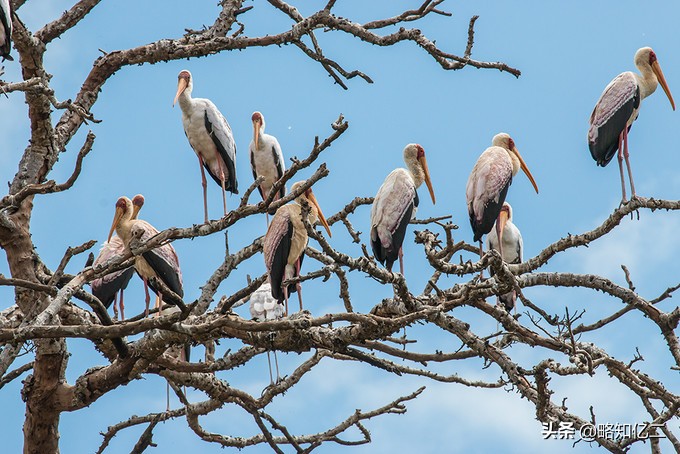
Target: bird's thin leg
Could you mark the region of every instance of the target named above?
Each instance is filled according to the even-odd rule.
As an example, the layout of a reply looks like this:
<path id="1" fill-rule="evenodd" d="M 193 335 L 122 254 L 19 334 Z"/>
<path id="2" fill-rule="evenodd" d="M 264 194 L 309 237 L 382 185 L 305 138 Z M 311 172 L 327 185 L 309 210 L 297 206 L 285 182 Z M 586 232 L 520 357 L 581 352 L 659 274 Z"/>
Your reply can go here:
<path id="1" fill-rule="evenodd" d="M 204 203 L 204 220 L 206 224 L 209 220 L 208 218 L 207 195 L 207 183 L 206 179 L 205 174 L 203 159 L 200 154 L 197 154 L 199 160 L 199 164 L 201 172 Z"/>
<path id="2" fill-rule="evenodd" d="M 147 279 L 143 279 L 145 294 L 145 305 L 146 303 L 145 310 L 145 317 L 148 317 L 149 314 L 150 298 L 148 287 Z"/>
<path id="3" fill-rule="evenodd" d="M 270 380 L 270 384 L 274 384 L 273 376 L 272 371 L 272 367 L 269 350 L 267 350 L 267 357 L 269 370 Z"/>
<path id="4" fill-rule="evenodd" d="M 297 281 L 296 286 L 296 287 L 298 294 L 299 299 L 300 311 L 304 310 L 303 309 L 302 297 L 301 292 L 301 283 Z M 300 277 L 300 260 L 299 258 L 296 262 L 296 276 Z"/>
<path id="5" fill-rule="evenodd" d="M 269 217 L 268 213 L 264 213 L 266 214 L 266 218 L 267 228 L 269 225 Z"/>
<path id="6" fill-rule="evenodd" d="M 223 167 L 223 162 L 220 160 L 218 160 L 218 163 L 220 171 L 220 177 L 222 192 L 223 199 L 224 215 L 226 216 L 227 212 L 226 197 L 225 178 L 226 179 L 225 173 Z"/>
<path id="7" fill-rule="evenodd" d="M 276 373 L 277 378 L 276 383 L 278 383 L 281 379 L 279 371 L 279 367 L 278 362 L 276 350 L 273 350 L 274 359 L 275 363 Z"/>
<path id="8" fill-rule="evenodd" d="M 480 238 L 479 243 L 480 260 L 481 260 L 483 256 L 483 244 Z M 482 270 L 480 272 L 480 280 L 483 279 L 483 267 Z"/>
<path id="9" fill-rule="evenodd" d="M 284 286 L 283 290 L 285 303 L 285 310 L 286 318 L 288 315 L 288 290 L 287 286 Z"/>
<path id="10" fill-rule="evenodd" d="M 170 386 L 168 381 L 166 379 L 166 411 L 170 411 Z"/>
<path id="11" fill-rule="evenodd" d="M 622 165 L 623 159 L 623 143 L 624 131 L 619 136 L 619 140 L 618 153 L 617 157 L 620 171 L 621 184 L 622 192 L 622 199 L 621 204 L 624 204 L 626 201 L 626 194 L 624 177 L 623 164 Z"/>
<path id="12" fill-rule="evenodd" d="M 118 294 L 117 292 L 114 296 L 113 306 L 114 316 L 114 320 L 118 320 L 118 309 L 117 304 Z M 121 298 L 122 296 L 122 289 L 120 292 Z"/>
<path id="13" fill-rule="evenodd" d="M 158 295 L 157 293 L 155 303 L 155 309 L 157 309 L 156 316 L 156 317 L 160 317 L 161 313 L 162 299 L 162 295 Z"/>
<path id="14" fill-rule="evenodd" d="M 119 304 L 120 310 L 120 314 L 121 320 L 125 320 L 124 313 L 124 290 L 121 289 L 120 294 Z"/>
<path id="15" fill-rule="evenodd" d="M 400 271 L 402 275 L 403 276 L 404 276 L 404 272 L 403 253 L 403 249 L 404 248 L 400 247 L 398 253 L 399 260 L 400 266 Z"/>
<path id="16" fill-rule="evenodd" d="M 627 128 L 623 130 L 623 134 L 624 149 L 623 153 L 625 160 L 629 177 L 631 189 L 631 199 L 636 198 L 636 193 L 633 179 L 632 172 L 629 160 L 628 143 L 628 133 Z"/>

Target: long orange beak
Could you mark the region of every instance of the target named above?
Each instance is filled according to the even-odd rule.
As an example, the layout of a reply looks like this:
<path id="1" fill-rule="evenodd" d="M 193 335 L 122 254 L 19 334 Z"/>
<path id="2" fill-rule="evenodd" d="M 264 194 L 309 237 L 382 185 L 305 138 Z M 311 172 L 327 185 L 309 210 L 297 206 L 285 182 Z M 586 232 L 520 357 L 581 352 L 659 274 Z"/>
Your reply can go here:
<path id="1" fill-rule="evenodd" d="M 176 103 L 180 95 L 181 95 L 188 85 L 188 81 L 184 78 L 180 78 L 178 81 L 178 86 L 177 91 L 175 97 L 173 101 L 173 108 Z"/>
<path id="2" fill-rule="evenodd" d="M 142 206 L 134 204 L 133 205 L 132 219 L 137 219 L 138 214 L 142 207 Z"/>
<path id="3" fill-rule="evenodd" d="M 309 192 L 307 193 L 307 197 L 310 202 L 315 206 L 317 210 L 320 223 L 322 224 L 328 233 L 329 237 L 332 237 L 332 234 L 330 230 L 330 227 L 325 218 L 320 207 L 316 198 L 310 188 Z"/>
<path id="4" fill-rule="evenodd" d="M 253 141 L 254 139 L 255 149 L 258 150 L 259 148 L 259 135 L 260 133 L 261 125 L 260 121 L 255 121 L 253 122 L 254 132 L 254 136 Z"/>
<path id="5" fill-rule="evenodd" d="M 500 248 L 499 252 L 503 257 L 502 242 L 503 244 L 502 238 L 503 232 L 506 224 L 508 220 L 508 211 L 505 209 L 501 209 L 496 222 L 496 232 L 499 244 L 499 248 Z"/>
<path id="6" fill-rule="evenodd" d="M 660 65 L 656 59 L 652 64 L 652 69 L 661 85 L 671 104 L 673 110 L 675 110 L 675 106 L 673 98 L 662 71 Z"/>
<path id="7" fill-rule="evenodd" d="M 116 207 L 116 209 L 114 217 L 107 241 L 110 242 L 112 236 L 124 213 L 123 209 L 118 207 Z"/>
<path id="8" fill-rule="evenodd" d="M 423 169 L 425 177 L 425 182 L 428 188 L 433 204 L 437 204 L 436 203 L 435 195 L 431 181 L 429 170 L 425 156 L 426 155 L 422 155 L 419 159 L 419 161 Z"/>
<path id="9" fill-rule="evenodd" d="M 529 170 L 527 166 L 516 147 L 513 147 L 512 151 L 518 158 L 520 162 L 520 167 L 522 170 L 527 176 L 531 182 L 537 194 L 539 193 L 539 191 L 536 183 L 534 178 Z"/>

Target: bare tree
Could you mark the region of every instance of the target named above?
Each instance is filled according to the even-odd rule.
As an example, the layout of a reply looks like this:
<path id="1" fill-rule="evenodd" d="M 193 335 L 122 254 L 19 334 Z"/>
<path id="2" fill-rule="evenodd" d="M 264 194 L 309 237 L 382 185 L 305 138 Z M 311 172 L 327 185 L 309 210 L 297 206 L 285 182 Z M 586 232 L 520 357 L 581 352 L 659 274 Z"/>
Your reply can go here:
<path id="1" fill-rule="evenodd" d="M 362 362 L 384 372 L 473 387 L 509 389 L 535 406 L 537 420 L 546 424 L 569 423 L 577 430 L 595 423 L 595 414 L 577 414 L 552 398 L 550 377 L 591 375 L 603 370 L 641 399 L 653 428 L 679 450 L 678 431 L 668 423 L 680 410 L 680 397 L 659 380 L 633 367 L 640 357 L 628 362 L 610 355 L 604 348 L 580 340 L 580 336 L 614 324 L 628 313 L 637 314 L 657 325 L 676 370 L 680 369 L 680 347 L 676 333 L 680 316 L 680 307 L 665 312 L 659 308 L 680 285 L 673 286 L 654 299 L 637 294 L 628 273 L 628 289 L 599 276 L 536 271 L 558 253 L 596 241 L 611 232 L 625 216 L 640 210 L 679 210 L 680 202 L 638 198 L 614 211 L 598 229 L 558 240 L 524 263 L 507 266 L 493 250 L 476 260 L 477 247 L 453 238 L 457 227 L 446 217 L 412 221 L 423 229 L 415 233 L 415 241 L 423 247 L 433 274 L 422 292 L 411 288 L 403 276 L 379 267 L 350 221 L 356 208 L 372 203 L 370 196 L 348 200 L 345 208 L 328 218 L 329 225 L 342 224 L 359 248 L 356 256 L 337 250 L 308 223 L 307 230 L 313 240 L 305 254 L 319 266 L 289 283 L 314 279 L 337 279 L 345 312 L 313 316 L 306 311 L 277 321 L 253 322 L 231 311 L 258 288 L 267 277 L 260 275 L 235 293 L 216 299 L 217 288 L 243 261 L 261 260 L 262 238 L 233 253 L 227 250 L 223 263 L 206 279 L 197 301 L 184 301 L 158 282 L 166 300 L 183 308 L 174 314 L 112 322 L 101 302 L 82 287 L 92 280 L 131 265 L 134 256 L 169 241 L 218 234 L 248 218 L 272 211 L 295 198 L 295 193 L 273 202 L 273 194 L 302 169 L 317 166 L 303 190 L 326 176 L 330 170 L 315 162 L 349 127 L 342 116 L 332 124 L 332 130 L 323 141 L 317 138 L 306 159 L 296 160 L 264 201 L 256 204 L 250 201 L 255 182 L 245 191 L 239 205 L 221 219 L 192 227 L 170 228 L 116 260 L 69 275 L 64 271 L 71 258 L 92 248 L 94 241 L 69 248 L 56 270 L 44 264 L 30 234 L 34 197 L 68 190 L 87 167 L 86 158 L 96 140 L 90 131 L 79 149 L 73 174 L 62 184 L 49 178 L 61 152 L 72 152 L 68 143 L 85 124 L 98 122 L 91 112 L 102 88 L 120 70 L 132 71 L 135 65 L 206 56 L 227 51 L 291 44 L 322 66 L 341 88 L 355 76 L 372 83 L 369 74 L 346 68 L 324 52 L 316 37 L 320 31 L 346 34 L 381 47 L 409 41 L 419 47 L 447 71 L 473 66 L 520 75 L 520 71 L 503 63 L 472 59 L 476 16 L 470 19 L 463 56 L 447 53 L 410 23 L 449 13 L 439 9 L 443 0 L 428 0 L 415 9 L 364 24 L 334 14 L 335 0 L 312 14 L 302 15 L 293 5 L 277 0 L 268 3 L 292 22 L 289 30 L 276 34 L 248 37 L 248 7 L 240 0 L 223 0 L 213 24 L 178 37 L 107 53 L 95 60 L 75 99 L 60 102 L 43 64 L 48 44 L 70 30 L 98 5 L 98 0 L 80 0 L 60 17 L 36 31 L 28 30 L 20 18 L 24 0 L 12 0 L 13 39 L 24 80 L 0 82 L 3 93 L 24 92 L 30 123 L 30 137 L 6 196 L 0 200 L 0 243 L 6 255 L 11 277 L 0 277 L 0 284 L 15 288 L 15 304 L 0 313 L 0 387 L 27 374 L 21 396 L 25 399 L 24 451 L 34 453 L 58 452 L 60 414 L 83 409 L 109 393 L 126 394 L 123 385 L 149 374 L 166 378 L 183 405 L 176 409 L 130 418 L 109 426 L 98 452 L 104 452 L 112 438 L 122 430 L 141 425 L 146 428 L 132 452 L 142 452 L 153 443 L 153 430 L 159 422 L 182 417 L 198 438 L 210 443 L 239 448 L 263 444 L 280 453 L 283 445 L 308 452 L 327 442 L 348 446 L 371 442 L 365 421 L 381 415 L 406 412 L 406 404 L 420 395 L 422 387 L 373 409 L 357 411 L 319 433 L 297 434 L 268 412 L 268 407 L 324 361 Z M 609 294 L 621 302 L 621 310 L 594 322 L 581 323 L 582 313 L 554 314 L 523 296 L 522 289 L 540 286 L 580 287 Z M 256 397 L 218 377 L 216 373 L 234 370 L 271 350 L 311 354 L 297 368 Z M 260 428 L 258 436 L 212 432 L 203 427 L 200 419 L 227 404 L 236 406 Z M 67 338 L 89 339 L 103 354 L 107 364 L 87 370 L 71 384 L 65 379 L 68 363 Z M 378 302 L 368 313 L 354 311 L 350 275 L 371 278 L 394 289 L 394 297 Z M 421 352 L 410 349 L 408 337 L 397 337 L 402 330 L 418 322 L 446 333 L 457 350 Z M 436 364 L 477 360 L 497 371 L 496 381 L 482 381 L 437 371 Z M 498 331 L 489 335 L 458 319 L 451 310 L 465 306 L 498 322 Z M 527 312 L 516 317 L 488 301 L 515 288 Z M 173 351 L 188 342 L 207 345 L 205 362 L 179 361 Z M 540 350 L 542 359 L 531 367 L 521 366 L 508 347 L 523 344 Z M 644 438 L 612 439 L 596 432 L 591 440 L 613 452 L 622 452 Z M 218 358 L 211 355 L 215 342 L 225 338 L 240 342 L 241 347 Z M 33 362 L 11 369 L 16 358 L 30 345 Z M 208 398 L 195 403 L 186 399 L 184 387 L 199 390 Z M 456 275 L 460 281 L 445 289 L 440 284 L 441 276 Z M 479 280 L 478 273 L 489 266 L 495 277 Z M 648 436 L 653 453 L 659 451 L 658 439 Z M 143 335 L 139 340 L 128 342 L 126 336 Z"/>

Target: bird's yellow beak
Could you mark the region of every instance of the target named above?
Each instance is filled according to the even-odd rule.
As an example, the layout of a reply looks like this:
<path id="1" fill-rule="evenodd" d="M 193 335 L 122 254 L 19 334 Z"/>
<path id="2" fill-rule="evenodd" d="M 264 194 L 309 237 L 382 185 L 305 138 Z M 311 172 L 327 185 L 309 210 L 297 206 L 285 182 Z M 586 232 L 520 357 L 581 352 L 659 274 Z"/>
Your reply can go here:
<path id="1" fill-rule="evenodd" d="M 675 106 L 673 98 L 657 59 L 652 64 L 652 69 L 670 102 L 673 110 L 675 110 Z"/>
<path id="2" fill-rule="evenodd" d="M 425 177 L 425 182 L 428 188 L 433 204 L 436 204 L 435 196 L 431 180 L 426 158 L 424 154 L 419 158 L 418 158 L 421 165 L 423 169 Z"/>
<path id="3" fill-rule="evenodd" d="M 507 222 L 509 218 L 509 214 L 507 210 L 502 208 L 499 214 L 495 224 L 497 239 L 498 237 L 499 251 L 498 251 L 501 255 L 501 259 L 503 256 L 503 243 L 502 238 L 504 229 Z"/>
<path id="4" fill-rule="evenodd" d="M 261 126 L 261 122 L 257 120 L 253 121 L 254 133 L 253 142 L 254 140 L 255 150 L 259 150 L 259 137 Z"/>
<path id="5" fill-rule="evenodd" d="M 110 242 L 112 236 L 122 217 L 124 213 L 123 209 L 119 207 L 116 207 L 114 218 L 111 226 L 107 241 Z"/>
<path id="6" fill-rule="evenodd" d="M 330 230 L 330 226 L 324 216 L 316 198 L 310 188 L 307 193 L 307 197 L 310 202 L 314 205 L 317 210 L 320 223 L 324 226 L 330 237 L 332 237 L 332 234 Z"/>
<path id="7" fill-rule="evenodd" d="M 522 170 L 527 176 L 531 182 L 537 194 L 538 194 L 539 191 L 536 183 L 534 178 L 529 170 L 527 166 L 516 147 L 513 147 L 512 151 L 513 151 L 518 158 L 520 162 L 520 167 Z"/>
<path id="8" fill-rule="evenodd" d="M 182 77 L 180 77 L 178 81 L 178 86 L 177 91 L 175 97 L 173 101 L 173 108 L 176 103 L 180 95 L 181 95 L 188 85 L 188 82 L 186 78 Z"/>

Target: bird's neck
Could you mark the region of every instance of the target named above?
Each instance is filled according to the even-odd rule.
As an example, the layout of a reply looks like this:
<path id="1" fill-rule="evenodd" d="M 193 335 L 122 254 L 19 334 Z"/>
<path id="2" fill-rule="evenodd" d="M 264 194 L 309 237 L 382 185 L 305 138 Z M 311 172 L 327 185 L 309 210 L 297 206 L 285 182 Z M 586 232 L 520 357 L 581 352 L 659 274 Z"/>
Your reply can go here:
<path id="1" fill-rule="evenodd" d="M 182 110 L 185 111 L 185 110 L 190 108 L 193 100 L 191 96 L 191 87 L 187 87 L 180 95 L 178 99 L 179 104 Z"/>
<path id="2" fill-rule="evenodd" d="M 652 70 L 650 66 L 644 66 L 640 68 L 641 75 L 636 75 L 637 80 L 640 88 L 640 92 L 641 100 L 652 94 L 656 89 L 658 85 L 658 81 L 656 76 Z"/>
<path id="3" fill-rule="evenodd" d="M 318 211 L 315 206 L 315 205 L 310 202 L 306 197 L 300 197 L 295 200 L 296 204 L 300 207 L 300 213 L 302 213 L 303 205 L 302 201 L 305 201 L 309 207 L 309 211 L 308 220 L 312 226 L 318 221 Z"/>
<path id="4" fill-rule="evenodd" d="M 420 187 L 424 181 L 425 175 L 423 169 L 421 165 L 419 165 L 418 161 L 414 159 L 415 160 L 410 160 L 406 162 L 408 170 L 412 177 L 416 188 Z"/>
<path id="5" fill-rule="evenodd" d="M 126 246 L 131 239 L 132 233 L 131 235 L 132 226 L 134 221 L 130 217 L 121 219 L 116 227 L 116 233 L 121 239 Z"/>

